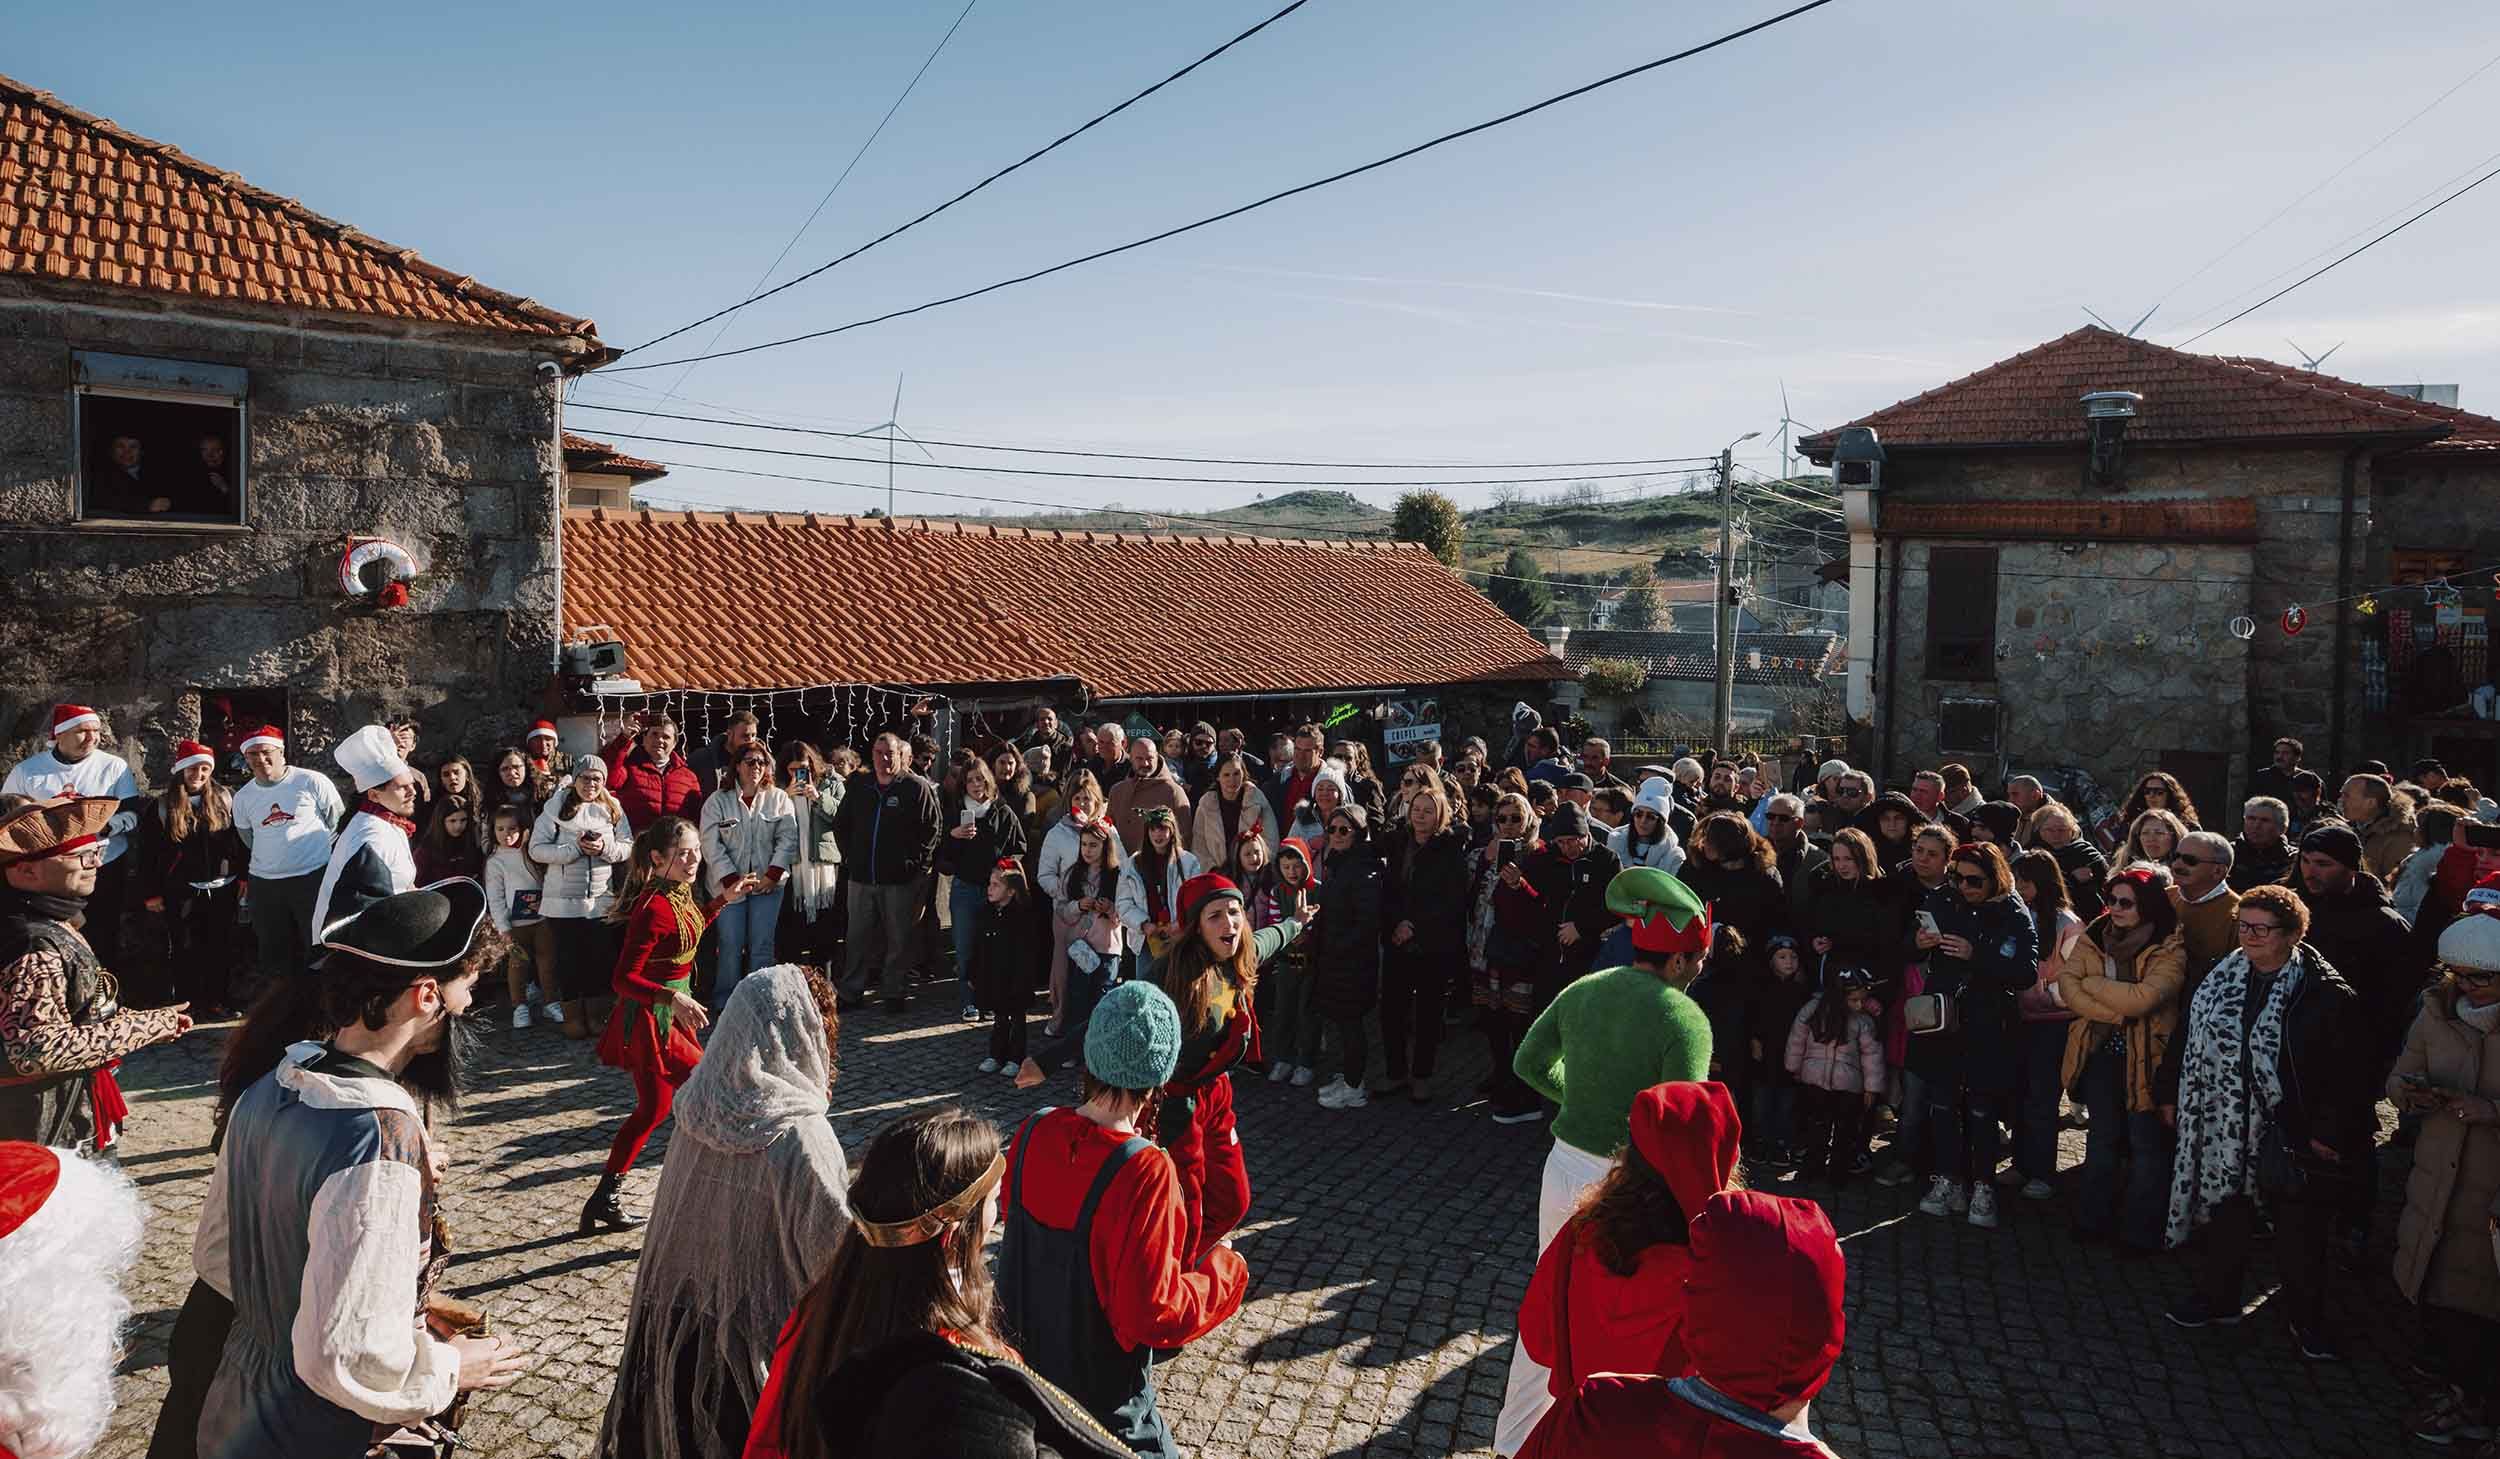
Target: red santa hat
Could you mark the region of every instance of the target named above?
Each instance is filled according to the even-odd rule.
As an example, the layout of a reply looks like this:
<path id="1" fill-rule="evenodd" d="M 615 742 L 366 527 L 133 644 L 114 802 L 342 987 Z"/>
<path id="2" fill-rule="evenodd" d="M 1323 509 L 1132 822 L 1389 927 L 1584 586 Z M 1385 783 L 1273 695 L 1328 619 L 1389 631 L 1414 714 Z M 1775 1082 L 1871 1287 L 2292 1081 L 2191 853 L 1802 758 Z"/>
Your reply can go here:
<path id="1" fill-rule="evenodd" d="M 524 737 L 524 744 L 542 737 L 552 741 L 558 739 L 557 729 L 550 720 L 540 719 L 534 723 Z"/>
<path id="2" fill-rule="evenodd" d="M 55 706 L 52 712 L 49 734 L 54 739 L 78 728 L 89 726 L 102 727 L 103 722 L 99 713 L 91 708 L 77 704 L 63 703 Z"/>
<path id="3" fill-rule="evenodd" d="M 0 1141 L 0 1240 L 6 1240 L 38 1210 L 57 1188 L 61 1165 L 57 1152 L 47 1147 L 23 1141 Z"/>
<path id="4" fill-rule="evenodd" d="M 242 740 L 239 749 L 245 753 L 259 746 L 267 746 L 283 751 L 285 744 L 283 732 L 275 725 L 263 725 Z"/>
<path id="5" fill-rule="evenodd" d="M 186 739 L 178 742 L 175 748 L 176 756 L 171 768 L 173 774 L 178 775 L 193 765 L 215 765 L 215 753 L 207 746 L 196 741 Z"/>

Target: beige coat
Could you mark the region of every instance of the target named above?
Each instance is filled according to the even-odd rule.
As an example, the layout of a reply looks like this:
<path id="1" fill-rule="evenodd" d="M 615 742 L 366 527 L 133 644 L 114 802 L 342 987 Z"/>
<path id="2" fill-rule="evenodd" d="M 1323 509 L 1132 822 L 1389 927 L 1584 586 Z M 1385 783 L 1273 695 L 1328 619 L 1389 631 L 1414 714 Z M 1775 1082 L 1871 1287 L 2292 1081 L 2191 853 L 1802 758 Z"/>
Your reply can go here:
<path id="1" fill-rule="evenodd" d="M 1213 787 L 1196 803 L 1189 845 L 1203 867 L 1212 871 L 1225 869 L 1232 861 L 1233 849 L 1224 844 L 1224 818 L 1220 803 L 1221 790 Z M 1256 784 L 1245 785 L 1239 823 L 1242 831 L 1256 831 L 1266 843 L 1271 865 L 1279 849 L 1281 833 L 1277 819 L 1265 795 Z"/>
<path id="2" fill-rule="evenodd" d="M 2186 950 L 2182 932 L 2175 930 L 2167 937 L 2141 952 L 2132 969 L 2118 970 L 2089 933 L 2076 941 L 2059 974 L 2058 989 L 2065 1006 L 2078 1016 L 2069 1033 L 2061 1074 L 2063 1088 L 2076 1089 L 2089 1056 L 2118 1027 L 2125 1035 L 2127 1100 L 2131 1114 L 2154 1110 L 2154 1076 L 2168 1048 L 2180 1014 L 2179 1002 L 2186 978 Z"/>
<path id="3" fill-rule="evenodd" d="M 2362 841 L 2364 850 L 2363 867 L 2392 888 L 2405 860 L 2417 849 L 2417 836 L 2411 820 L 2391 813 L 2352 828 Z"/>
<path id="4" fill-rule="evenodd" d="M 2465 1123 L 2441 1109 L 2422 1119 L 2407 1185 L 2394 1266 L 2396 1284 L 2410 1301 L 2500 1320 L 2500 1266 L 2496 1266 L 2488 1225 L 2500 1187 L 2500 1124 Z M 2430 990 L 2387 1085 L 2391 1097 L 2400 1099 L 2406 1091 L 2403 1074 L 2427 1074 L 2433 1086 L 2445 1092 L 2500 1096 L 2500 1031 L 2484 1036 L 2453 1015 L 2453 984 Z"/>

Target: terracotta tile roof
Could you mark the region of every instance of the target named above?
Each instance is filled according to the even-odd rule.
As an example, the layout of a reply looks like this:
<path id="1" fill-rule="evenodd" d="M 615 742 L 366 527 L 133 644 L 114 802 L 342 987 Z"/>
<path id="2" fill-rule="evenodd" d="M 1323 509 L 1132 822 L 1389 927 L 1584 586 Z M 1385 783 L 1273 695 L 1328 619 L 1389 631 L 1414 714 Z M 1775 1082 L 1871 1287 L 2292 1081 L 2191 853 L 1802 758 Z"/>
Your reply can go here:
<path id="1" fill-rule="evenodd" d="M 626 642 L 630 674 L 649 688 L 758 689 L 856 681 L 949 685 L 1079 678 L 1095 697 L 1270 694 L 1294 691 L 1570 678 L 1571 669 L 1419 546 L 1248 538 L 1051 532 L 878 518 L 593 511 L 567 513 L 564 528 L 564 620 L 568 631 L 604 622 Z"/>
<path id="2" fill-rule="evenodd" d="M 0 75 L 0 274 L 276 306 L 447 324 L 531 335 L 573 337 L 599 349 L 594 325 L 467 279 L 156 141 L 138 136 L 14 79 Z"/>
<path id="3" fill-rule="evenodd" d="M 2118 500 L 1912 502 L 1886 499 L 1879 508 L 1877 531 L 1884 536 L 1965 537 L 2017 540 L 2080 540 L 2255 543 L 2259 536 L 2256 506 L 2252 498 L 2160 501 Z"/>
<path id="4" fill-rule="evenodd" d="M 658 463 L 626 455 L 610 443 L 594 440 L 568 431 L 562 434 L 567 470 L 598 473 L 626 474 L 638 482 L 666 476 L 669 468 Z"/>
<path id="5" fill-rule="evenodd" d="M 2129 441 L 2162 442 L 2254 441 L 2413 434 L 2426 441 L 2459 438 L 2478 449 L 2500 448 L 2500 421 L 2262 360 L 2192 354 L 2089 326 L 1853 421 L 1877 429 L 1887 450 L 1947 447 L 2077 445 L 2088 439 L 2080 396 L 2095 390 L 2134 390 L 2146 396 L 2126 434 Z M 1803 438 L 1801 448 L 1817 462 L 1828 462 L 1832 436 L 1829 432 Z"/>
<path id="6" fill-rule="evenodd" d="M 1631 630 L 1577 630 L 1565 642 L 1565 659 L 1577 671 L 1599 657 L 1642 661 L 1652 678 L 1715 681 L 1717 660 L 1714 635 L 1707 633 Z M 1831 633 L 1782 634 L 1739 634 L 1736 682 L 1741 684 L 1807 687 L 1818 683 L 1832 670 L 1843 641 Z"/>

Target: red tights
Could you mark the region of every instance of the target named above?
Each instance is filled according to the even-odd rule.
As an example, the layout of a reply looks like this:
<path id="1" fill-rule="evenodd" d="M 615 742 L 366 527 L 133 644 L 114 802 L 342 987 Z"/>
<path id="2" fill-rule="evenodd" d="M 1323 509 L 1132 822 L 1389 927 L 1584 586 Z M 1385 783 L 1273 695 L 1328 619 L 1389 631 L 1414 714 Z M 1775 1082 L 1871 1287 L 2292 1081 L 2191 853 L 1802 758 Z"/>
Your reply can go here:
<path id="1" fill-rule="evenodd" d="M 645 1065 L 629 1069 L 636 1095 L 636 1104 L 614 1137 L 605 1167 L 606 1174 L 620 1175 L 631 1169 L 648 1140 L 670 1113 L 675 1086 L 659 1069 Z"/>

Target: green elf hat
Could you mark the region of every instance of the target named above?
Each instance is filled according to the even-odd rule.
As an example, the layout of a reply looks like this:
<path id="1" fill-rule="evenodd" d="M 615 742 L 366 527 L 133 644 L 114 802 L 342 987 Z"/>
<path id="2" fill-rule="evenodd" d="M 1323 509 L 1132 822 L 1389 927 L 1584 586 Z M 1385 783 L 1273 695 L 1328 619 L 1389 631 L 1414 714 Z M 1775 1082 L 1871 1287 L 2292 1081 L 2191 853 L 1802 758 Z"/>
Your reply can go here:
<path id="1" fill-rule="evenodd" d="M 1707 903 L 1676 876 L 1655 867 L 1635 867 L 1619 873 L 1607 886 L 1607 908 L 1628 920 L 1633 946 L 1640 951 L 1662 954 L 1705 954 L 1710 944 L 1712 924 Z"/>

